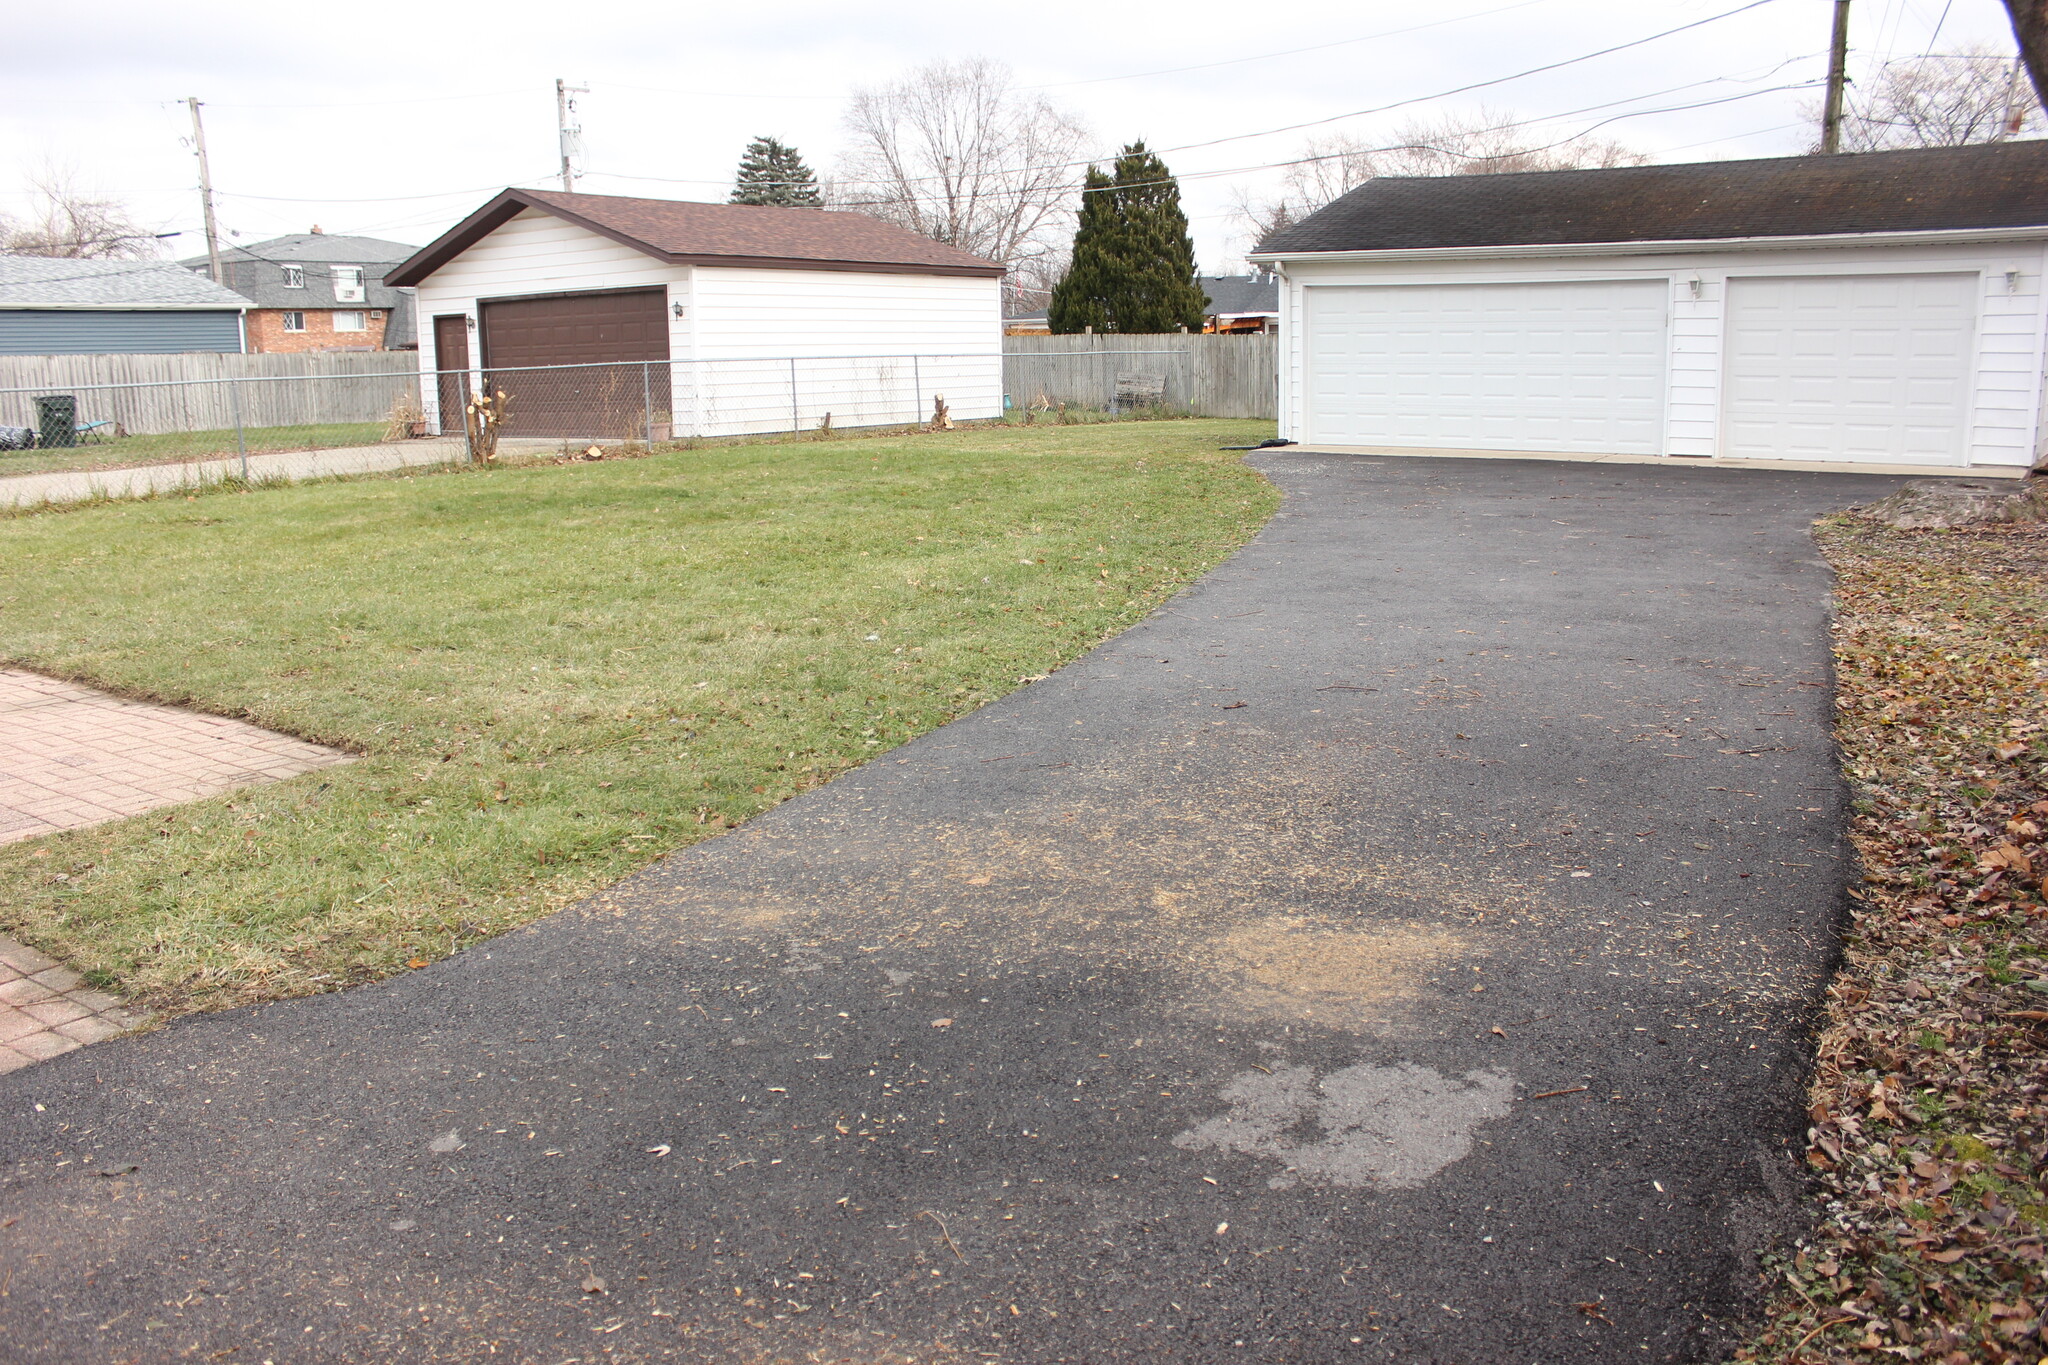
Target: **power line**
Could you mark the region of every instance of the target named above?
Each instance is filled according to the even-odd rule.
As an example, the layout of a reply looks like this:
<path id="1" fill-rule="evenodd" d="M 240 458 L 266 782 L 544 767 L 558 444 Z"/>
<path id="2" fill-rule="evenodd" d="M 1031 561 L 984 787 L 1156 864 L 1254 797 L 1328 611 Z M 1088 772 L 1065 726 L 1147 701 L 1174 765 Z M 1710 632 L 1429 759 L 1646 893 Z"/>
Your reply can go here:
<path id="1" fill-rule="evenodd" d="M 1570 135 L 1545 144 L 1494 154 L 1466 154 L 1429 143 L 1405 142 L 1373 147 L 1348 148 L 1337 152 L 1313 154 L 1279 161 L 1179 174 L 1157 181 L 1111 187 L 1124 189 L 1208 179 L 1340 159 L 1402 151 L 1437 152 L 1471 162 L 1511 159 L 1570 145 L 1602 127 L 1623 120 L 1718 106 L 1775 93 L 1814 88 L 1820 82 L 1806 81 L 1761 89 L 1715 99 L 1621 113 L 1598 121 Z M 1596 111 L 1625 101 L 1614 101 L 1577 110 L 1512 121 L 1473 131 L 1478 135 L 1507 131 Z M 674 180 L 591 170 L 590 175 L 613 179 L 698 184 L 711 182 Z M 865 199 L 854 202 L 856 208 L 901 207 L 913 201 L 898 199 Z M 1076 180 L 1057 187 L 1062 192 L 1083 190 L 1083 182 Z M 1002 191 L 986 196 L 997 201 L 1007 196 Z M 1654 94 L 1632 98 L 1654 98 Z"/>
<path id="2" fill-rule="evenodd" d="M 1504 84 L 1638 47 L 1757 9 L 1776 2 L 1772 0 L 1752 0 L 1738 8 L 1641 38 L 1571 58 L 1527 69 L 1510 75 L 1472 83 L 1430 95 L 1411 98 L 1380 106 L 1254 133 L 1241 134 L 1161 149 L 1161 154 L 1190 150 L 1322 126 L 1352 118 L 1375 114 Z"/>
<path id="3" fill-rule="evenodd" d="M 1211 69 L 1327 50 L 1388 37 L 1399 36 L 1456 23 L 1487 17 L 1550 2 L 1550 0 L 1516 0 L 1516 2 L 1494 8 L 1341 40 L 1256 55 L 1143 72 L 1045 83 L 1020 87 L 1027 90 L 1042 90 L 1137 79 Z"/>

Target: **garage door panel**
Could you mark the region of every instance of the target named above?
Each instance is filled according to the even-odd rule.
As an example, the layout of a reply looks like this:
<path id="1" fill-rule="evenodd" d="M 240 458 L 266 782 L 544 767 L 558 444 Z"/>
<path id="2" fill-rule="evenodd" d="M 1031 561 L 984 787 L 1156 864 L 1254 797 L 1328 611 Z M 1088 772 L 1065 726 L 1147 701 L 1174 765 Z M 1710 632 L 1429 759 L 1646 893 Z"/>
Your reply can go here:
<path id="1" fill-rule="evenodd" d="M 505 428 L 508 435 L 582 438 L 629 437 L 639 434 L 651 410 L 666 411 L 672 404 L 666 363 L 639 374 L 640 362 L 665 362 L 669 359 L 666 294 L 662 289 L 567 294 L 543 298 L 481 301 L 480 309 L 483 361 L 497 383 L 513 395 Z M 594 366 L 588 369 L 555 369 L 564 366 Z"/>
<path id="2" fill-rule="evenodd" d="M 1308 291 L 1305 322 L 1308 352 L 1308 425 L 1311 439 L 1340 443 L 1551 451 L 1656 452 L 1661 444 L 1665 354 L 1664 285 L 1658 281 L 1592 281 L 1555 284 L 1318 287 Z"/>
<path id="3" fill-rule="evenodd" d="M 1969 401 L 1977 285 L 1974 274 L 1733 278 L 1728 285 L 1723 454 L 1741 458 L 1788 458 L 1893 463 L 1961 463 Z"/>

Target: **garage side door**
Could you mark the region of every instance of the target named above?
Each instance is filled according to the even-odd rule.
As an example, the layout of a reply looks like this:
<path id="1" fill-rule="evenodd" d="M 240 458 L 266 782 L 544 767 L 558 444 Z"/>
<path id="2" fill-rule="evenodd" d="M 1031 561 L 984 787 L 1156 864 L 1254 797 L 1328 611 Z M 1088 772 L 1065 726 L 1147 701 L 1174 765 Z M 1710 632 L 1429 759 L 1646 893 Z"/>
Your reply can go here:
<path id="1" fill-rule="evenodd" d="M 1661 454 L 1667 346 L 1666 284 L 1661 281 L 1592 281 L 1563 283 L 1314 287 L 1305 290 L 1308 439 L 1327 443 L 1549 452 Z"/>
<path id="2" fill-rule="evenodd" d="M 1723 454 L 1729 457 L 1959 465 L 1964 459 L 1976 317 L 1977 276 L 1963 274 L 1738 278 L 1729 280 Z"/>
<path id="3" fill-rule="evenodd" d="M 639 362 L 668 360 L 669 352 L 665 290 L 656 289 L 572 294 L 544 298 L 483 301 L 480 306 L 483 363 L 495 385 L 511 395 L 505 435 L 582 439 L 637 439 L 651 421 L 668 422 L 670 385 L 665 363 L 643 373 Z M 563 370 L 543 367 L 587 365 L 600 368 Z"/>

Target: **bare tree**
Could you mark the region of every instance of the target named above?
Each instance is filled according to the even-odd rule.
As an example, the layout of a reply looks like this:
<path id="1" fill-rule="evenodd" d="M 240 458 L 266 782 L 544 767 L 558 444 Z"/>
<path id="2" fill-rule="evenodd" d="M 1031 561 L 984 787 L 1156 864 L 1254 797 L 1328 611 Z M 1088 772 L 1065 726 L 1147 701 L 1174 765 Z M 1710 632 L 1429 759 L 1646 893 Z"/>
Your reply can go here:
<path id="1" fill-rule="evenodd" d="M 1014 91 L 1007 66 L 982 58 L 932 63 L 891 84 L 855 93 L 844 117 L 851 144 L 830 187 L 837 206 L 860 210 L 1010 267 L 1047 255 L 1064 245 L 1077 187 L 1077 161 L 1087 133 L 1076 120 L 1044 99 Z"/>
<path id="2" fill-rule="evenodd" d="M 69 174 L 52 167 L 29 178 L 34 194 L 28 214 L 20 219 L 0 218 L 0 253 L 76 259 L 146 259 L 158 255 L 157 235 L 135 222 L 125 204 L 79 189 Z"/>
<path id="3" fill-rule="evenodd" d="M 1412 120 L 1375 142 L 1346 134 L 1308 141 L 1301 159 L 1286 167 L 1281 197 L 1260 202 L 1241 195 L 1236 216 L 1256 241 L 1309 215 L 1374 178 L 1384 176 L 1434 176 L 1556 170 L 1644 164 L 1648 155 L 1616 142 L 1582 137 L 1552 144 L 1531 138 L 1512 113 L 1483 108 L 1474 114 Z"/>
<path id="4" fill-rule="evenodd" d="M 1973 46 L 1951 55 L 1915 58 L 1888 63 L 1866 90 L 1852 90 L 1842 129 L 1841 150 L 1851 152 L 1959 145 L 2000 141 L 2039 129 L 2042 110 L 2017 58 L 1984 46 Z M 1813 106 L 1807 113 L 1818 122 L 1820 108 Z"/>

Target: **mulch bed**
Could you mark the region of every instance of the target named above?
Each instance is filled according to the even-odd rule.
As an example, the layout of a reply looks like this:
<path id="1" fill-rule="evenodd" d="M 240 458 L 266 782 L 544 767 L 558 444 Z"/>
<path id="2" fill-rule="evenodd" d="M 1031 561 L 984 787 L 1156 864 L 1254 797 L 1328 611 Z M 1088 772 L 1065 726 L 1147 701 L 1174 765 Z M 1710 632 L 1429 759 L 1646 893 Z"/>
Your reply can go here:
<path id="1" fill-rule="evenodd" d="M 1837 574 L 1838 738 L 1855 802 L 1851 836 L 1865 866 L 1846 931 L 1845 960 L 1828 996 L 1811 1093 L 1809 1149 L 1819 1224 L 1807 1241 L 1771 1266 L 1771 1312 L 1764 1330 L 1733 1358 L 1784 1365 L 1802 1361 L 2040 1362 L 2048 1352 L 2041 1330 L 2048 1303 L 2045 1087 L 2048 1083 L 2048 912 L 2040 880 L 2048 859 L 2048 528 L 2038 524 L 1911 532 L 1852 515 L 1822 522 L 1816 533 Z"/>

